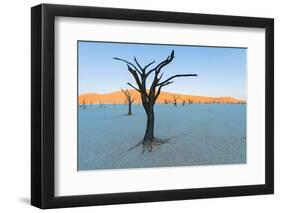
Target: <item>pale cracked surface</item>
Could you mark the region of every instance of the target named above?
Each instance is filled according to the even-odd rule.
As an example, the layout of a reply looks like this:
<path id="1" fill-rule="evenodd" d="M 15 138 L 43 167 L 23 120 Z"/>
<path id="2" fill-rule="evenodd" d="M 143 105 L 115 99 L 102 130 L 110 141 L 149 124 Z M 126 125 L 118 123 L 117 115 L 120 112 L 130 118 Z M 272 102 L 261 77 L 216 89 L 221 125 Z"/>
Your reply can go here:
<path id="1" fill-rule="evenodd" d="M 134 168 L 185 166 L 226 164 L 239 164 L 246 163 L 246 109 L 247 105 L 242 104 L 194 104 L 175 107 L 171 105 L 160 104 L 155 106 L 155 137 L 164 141 L 170 139 L 167 143 L 155 146 L 151 152 L 147 151 L 143 153 L 143 146 L 136 146 L 134 149 L 128 150 L 143 140 L 146 122 L 146 115 L 141 105 L 132 105 L 133 116 L 126 116 L 127 110 L 127 105 L 108 105 L 104 108 L 94 105 L 84 110 L 79 107 L 78 146 L 78 170 Z"/>

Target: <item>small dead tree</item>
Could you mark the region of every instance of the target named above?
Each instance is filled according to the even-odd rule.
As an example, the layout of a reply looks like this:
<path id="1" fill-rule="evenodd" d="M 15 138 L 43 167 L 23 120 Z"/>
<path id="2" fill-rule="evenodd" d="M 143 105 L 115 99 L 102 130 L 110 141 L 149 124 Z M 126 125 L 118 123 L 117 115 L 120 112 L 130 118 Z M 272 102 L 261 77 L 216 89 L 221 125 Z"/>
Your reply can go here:
<path id="1" fill-rule="evenodd" d="M 83 100 L 83 109 L 86 109 L 87 107 L 85 100 Z"/>
<path id="2" fill-rule="evenodd" d="M 142 104 L 147 116 L 147 120 L 145 133 L 142 141 L 143 147 L 143 153 L 147 149 L 152 152 L 153 146 L 162 144 L 168 142 L 154 137 L 154 123 L 155 119 L 154 108 L 155 103 L 161 92 L 161 89 L 166 86 L 173 83 L 173 79 L 181 77 L 186 77 L 197 76 L 197 74 L 179 74 L 169 77 L 165 80 L 162 79 L 163 75 L 162 68 L 166 66 L 172 62 L 175 57 L 173 50 L 169 56 L 164 60 L 154 67 L 155 68 L 149 69 L 151 65 L 155 63 L 155 60 L 142 67 L 135 56 L 134 59 L 134 64 L 128 61 L 120 58 L 113 58 L 116 60 L 121 61 L 126 63 L 127 68 L 130 73 L 134 78 L 136 83 L 136 86 L 128 82 L 127 84 L 133 88 L 140 93 Z M 154 74 L 150 87 L 148 87 L 147 82 L 148 77 L 152 74 Z"/>
<path id="3" fill-rule="evenodd" d="M 104 106 L 101 100 L 99 98 L 99 102 L 100 108 L 103 108 Z"/>
<path id="4" fill-rule="evenodd" d="M 172 102 L 176 108 L 178 101 L 179 97 L 175 95 L 173 95 L 172 99 L 173 97 Z"/>
<path id="5" fill-rule="evenodd" d="M 186 102 L 186 100 L 184 98 L 182 101 L 182 106 L 185 106 Z"/>
<path id="6" fill-rule="evenodd" d="M 169 101 L 166 99 L 164 99 L 164 104 L 169 104 Z"/>
<path id="7" fill-rule="evenodd" d="M 130 93 L 130 91 L 126 89 L 127 90 L 124 90 L 121 88 L 122 91 L 126 99 L 126 101 L 125 99 L 127 106 L 128 104 L 128 114 L 126 115 L 132 115 L 132 103 L 133 103 L 135 99 L 132 95 L 132 93 Z"/>

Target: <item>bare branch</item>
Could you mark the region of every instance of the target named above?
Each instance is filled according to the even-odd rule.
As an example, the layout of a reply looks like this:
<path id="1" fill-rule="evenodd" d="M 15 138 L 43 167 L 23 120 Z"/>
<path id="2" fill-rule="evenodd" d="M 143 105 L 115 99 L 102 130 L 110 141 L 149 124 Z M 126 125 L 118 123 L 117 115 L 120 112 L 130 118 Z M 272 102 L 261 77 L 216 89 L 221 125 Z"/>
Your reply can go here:
<path id="1" fill-rule="evenodd" d="M 127 65 L 131 65 L 135 70 L 137 72 L 141 75 L 142 75 L 142 74 L 133 63 L 129 62 L 126 60 L 119 58 L 114 57 L 113 59 L 125 62 Z"/>
<path id="2" fill-rule="evenodd" d="M 150 62 L 148 65 L 147 64 L 144 68 L 145 71 L 150 65 L 151 65 L 155 63 L 155 61 Z"/>
<path id="3" fill-rule="evenodd" d="M 154 67 L 153 69 L 152 69 L 146 73 L 146 77 L 150 75 L 153 71 L 156 71 Z"/>
<path id="4" fill-rule="evenodd" d="M 175 78 L 181 77 L 185 77 L 198 76 L 197 74 L 178 74 L 180 75 L 176 75 L 172 76 L 164 81 L 160 83 L 157 84 L 157 86 L 161 86 L 161 85 L 165 84 L 171 80 Z"/>
<path id="5" fill-rule="evenodd" d="M 121 90 L 125 96 L 128 101 L 129 96 L 128 91 L 129 90 L 123 90 L 123 88 L 121 88 Z"/>
<path id="6" fill-rule="evenodd" d="M 126 83 L 134 89 L 141 93 L 143 92 L 139 89 L 138 89 L 130 83 L 128 82 Z"/>
<path id="7" fill-rule="evenodd" d="M 160 63 L 154 68 L 151 70 L 146 74 L 147 76 L 153 72 L 154 71 L 156 72 L 156 76 L 159 74 L 162 68 L 170 63 L 174 58 L 174 50 L 172 50 L 171 54 L 166 59 Z"/>
<path id="8" fill-rule="evenodd" d="M 140 93 L 145 95 L 146 98 L 148 98 L 148 96 L 145 90 L 142 90 L 137 88 L 133 85 L 131 83 L 127 82 L 127 84 Z"/>
<path id="9" fill-rule="evenodd" d="M 130 91 L 126 89 L 127 90 L 123 90 L 121 87 L 121 90 L 125 96 L 126 99 L 129 104 L 133 103 L 135 99 L 132 95 L 132 93 L 130 93 Z"/>
<path id="10" fill-rule="evenodd" d="M 158 79 L 158 83 L 160 81 L 164 73 L 162 73 Z"/>
<path id="11" fill-rule="evenodd" d="M 152 84 L 151 85 L 149 95 L 151 97 L 156 97 L 155 92 L 156 87 L 159 86 L 158 84 L 163 75 L 163 72 L 160 77 L 159 79 L 158 76 L 162 68 L 167 65 L 173 60 L 174 56 L 174 50 L 173 50 L 170 55 L 171 56 L 168 56 L 166 60 L 163 61 L 159 64 L 153 69 L 149 71 L 146 75 L 148 75 L 152 72 L 154 71 L 155 73 L 154 79 Z M 161 89 L 160 90 L 161 92 Z"/>
<path id="12" fill-rule="evenodd" d="M 163 86 L 160 86 L 157 91 L 155 97 L 155 103 L 156 101 L 159 96 L 161 92 L 161 90 Z"/>
<path id="13" fill-rule="evenodd" d="M 114 57 L 113 59 L 117 60 L 122 61 L 132 66 L 132 68 L 133 66 L 136 71 L 137 69 L 134 64 L 125 60 L 120 58 Z"/>
<path id="14" fill-rule="evenodd" d="M 169 82 L 168 82 L 164 84 L 163 84 L 160 86 L 159 87 L 156 93 L 155 98 L 155 102 L 156 100 L 160 94 L 161 92 L 162 87 L 166 86 L 175 82 L 171 81 Z"/>
<path id="15" fill-rule="evenodd" d="M 160 88 L 161 87 L 163 87 L 168 85 L 174 83 L 174 81 L 171 81 L 167 82 L 165 84 L 161 84 Z"/>
<path id="16" fill-rule="evenodd" d="M 137 65 L 142 72 L 143 70 L 143 69 L 140 65 L 135 56 L 134 59 L 134 60 Z"/>
<path id="17" fill-rule="evenodd" d="M 134 70 L 128 65 L 127 66 L 127 67 L 129 71 L 133 76 L 134 77 L 136 82 L 140 89 L 142 86 L 140 85 L 142 85 L 138 75 L 137 76 L 137 72 Z"/>
<path id="18" fill-rule="evenodd" d="M 169 57 L 168 58 L 157 65 L 157 66 L 146 73 L 146 76 L 149 76 L 152 72 L 156 72 L 158 74 L 160 72 L 161 68 L 168 64 L 167 61 L 167 60 Z"/>

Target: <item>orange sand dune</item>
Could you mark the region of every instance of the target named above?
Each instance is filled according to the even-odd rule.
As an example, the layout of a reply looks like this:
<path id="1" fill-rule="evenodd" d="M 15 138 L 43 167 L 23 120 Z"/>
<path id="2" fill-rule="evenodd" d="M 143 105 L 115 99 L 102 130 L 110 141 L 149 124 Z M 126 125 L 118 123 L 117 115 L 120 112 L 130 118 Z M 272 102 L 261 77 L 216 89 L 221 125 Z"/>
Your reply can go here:
<path id="1" fill-rule="evenodd" d="M 178 97 L 177 101 L 178 103 L 182 103 L 183 101 L 195 103 L 247 103 L 243 100 L 241 100 L 230 97 L 215 97 L 197 96 L 182 94 L 173 93 L 162 91 L 157 100 L 157 104 L 158 103 L 172 102 L 174 96 Z M 79 104 L 98 104 L 100 103 L 105 104 L 121 104 L 125 103 L 125 97 L 121 90 L 116 92 L 104 94 L 90 93 L 86 93 L 79 96 Z M 141 101 L 140 95 L 138 91 L 131 89 L 133 90 L 129 90 L 135 99 L 134 103 L 140 103 Z"/>

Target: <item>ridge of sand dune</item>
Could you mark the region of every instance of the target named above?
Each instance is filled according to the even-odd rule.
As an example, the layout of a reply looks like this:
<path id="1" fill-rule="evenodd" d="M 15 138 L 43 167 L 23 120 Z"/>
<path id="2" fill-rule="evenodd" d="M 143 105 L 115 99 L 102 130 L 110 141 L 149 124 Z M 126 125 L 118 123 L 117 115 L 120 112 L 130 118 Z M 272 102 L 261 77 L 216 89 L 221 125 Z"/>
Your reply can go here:
<path id="1" fill-rule="evenodd" d="M 247 103 L 243 100 L 241 100 L 231 97 L 214 97 L 202 96 L 198 96 L 183 94 L 172 93 L 163 91 L 159 96 L 157 100 L 157 103 L 161 103 L 170 102 L 172 101 L 174 96 L 178 97 L 178 102 L 181 103 L 182 101 L 186 101 L 186 102 L 190 101 L 194 103 Z M 84 104 L 82 103 L 89 104 L 99 104 L 100 102 L 104 104 L 124 104 L 125 102 L 125 97 L 121 90 L 115 92 L 103 94 L 93 93 L 85 93 L 80 95 L 79 98 L 79 104 Z M 135 99 L 135 103 L 140 103 L 141 101 L 140 95 L 138 91 L 131 89 L 133 90 L 129 90 Z"/>

